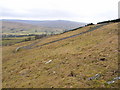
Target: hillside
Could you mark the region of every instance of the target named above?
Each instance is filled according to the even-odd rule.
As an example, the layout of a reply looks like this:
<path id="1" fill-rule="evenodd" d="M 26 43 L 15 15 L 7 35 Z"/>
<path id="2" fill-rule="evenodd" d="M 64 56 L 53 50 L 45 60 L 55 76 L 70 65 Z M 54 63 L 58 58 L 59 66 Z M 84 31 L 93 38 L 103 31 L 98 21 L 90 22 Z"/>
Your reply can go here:
<path id="1" fill-rule="evenodd" d="M 57 28 L 67 30 L 73 29 L 78 27 L 86 25 L 86 23 L 80 22 L 71 21 L 63 20 L 46 20 L 42 21 L 28 20 L 13 20 L 9 19 L 11 20 L 3 19 L 3 21 L 10 21 L 15 23 L 16 22 L 28 24 L 34 25 L 42 27 L 55 28 Z"/>
<path id="2" fill-rule="evenodd" d="M 56 28 L 51 28 L 39 26 L 34 25 L 20 22 L 8 21 L 2 21 L 2 33 L 5 34 L 21 35 L 24 34 L 22 35 L 31 34 L 41 34 L 48 33 L 48 34 L 53 32 L 56 33 L 60 33 L 64 31 L 64 29 Z"/>
<path id="3" fill-rule="evenodd" d="M 100 24 L 88 26 L 72 31 L 57 35 L 51 36 L 47 38 L 39 39 L 34 41 L 30 41 L 17 44 L 10 46 L 4 46 L 3 49 L 3 68 L 2 66 L 3 72 L 3 88 L 111 88 L 119 87 L 116 80 L 115 83 L 109 84 L 107 82 L 112 80 L 117 77 L 119 72 L 118 69 L 118 23 L 108 23 L 110 24 L 101 25 L 100 27 Z M 16 48 L 31 45 L 29 44 L 34 44 L 31 49 L 21 49 L 17 52 L 15 52 Z M 69 37 L 71 38 L 69 38 L 60 40 L 62 38 L 67 38 L 65 37 Z M 97 74 L 97 78 L 90 78 L 96 76 Z M 56 40 L 60 41 L 54 42 Z M 74 36 L 75 37 L 71 37 L 69 36 Z M 45 44 L 47 43 L 51 43 L 49 44 Z"/>

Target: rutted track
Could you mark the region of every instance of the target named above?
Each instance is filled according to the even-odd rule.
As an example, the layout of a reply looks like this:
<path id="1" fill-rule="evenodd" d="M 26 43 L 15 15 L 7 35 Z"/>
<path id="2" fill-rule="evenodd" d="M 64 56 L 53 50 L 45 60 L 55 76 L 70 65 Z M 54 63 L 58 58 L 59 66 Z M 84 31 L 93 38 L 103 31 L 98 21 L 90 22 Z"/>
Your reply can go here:
<path id="1" fill-rule="evenodd" d="M 86 31 L 82 32 L 81 33 L 70 36 L 64 38 L 58 39 L 47 43 L 41 44 L 43 45 L 36 46 L 36 47 L 40 47 L 46 45 L 57 42 L 63 40 L 74 37 L 87 33 L 95 30 L 103 26 L 109 24 L 107 23 L 103 23 L 105 24 L 101 24 L 90 29 Z M 27 46 L 20 47 L 19 49 L 23 48 L 24 49 L 32 49 L 32 45 L 33 46 L 38 43 L 39 43 L 41 42 L 36 42 L 34 43 L 33 43 Z M 34 47 L 34 48 L 35 48 L 35 47 Z"/>

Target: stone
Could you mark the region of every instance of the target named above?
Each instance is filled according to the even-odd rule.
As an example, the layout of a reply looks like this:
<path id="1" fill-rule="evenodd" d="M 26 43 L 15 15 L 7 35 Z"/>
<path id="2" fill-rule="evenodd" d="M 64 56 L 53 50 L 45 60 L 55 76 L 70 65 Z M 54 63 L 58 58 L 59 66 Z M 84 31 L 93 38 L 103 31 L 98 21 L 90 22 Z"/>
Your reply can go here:
<path id="1" fill-rule="evenodd" d="M 115 77 L 112 81 L 108 81 L 107 84 L 110 84 L 115 83 L 116 80 L 120 80 L 120 77 Z"/>
<path id="2" fill-rule="evenodd" d="M 88 78 L 88 80 L 91 80 L 99 78 L 101 75 L 100 74 L 96 74 L 95 76 Z"/>
<path id="3" fill-rule="evenodd" d="M 115 80 L 120 80 L 120 77 L 116 77 L 116 78 L 113 79 Z"/>
<path id="4" fill-rule="evenodd" d="M 48 61 L 44 64 L 47 64 L 53 61 L 51 60 Z"/>
<path id="5" fill-rule="evenodd" d="M 20 50 L 21 47 L 17 47 L 15 50 L 16 52 Z"/>
<path id="6" fill-rule="evenodd" d="M 116 81 L 108 81 L 107 84 L 111 84 L 115 82 Z"/>

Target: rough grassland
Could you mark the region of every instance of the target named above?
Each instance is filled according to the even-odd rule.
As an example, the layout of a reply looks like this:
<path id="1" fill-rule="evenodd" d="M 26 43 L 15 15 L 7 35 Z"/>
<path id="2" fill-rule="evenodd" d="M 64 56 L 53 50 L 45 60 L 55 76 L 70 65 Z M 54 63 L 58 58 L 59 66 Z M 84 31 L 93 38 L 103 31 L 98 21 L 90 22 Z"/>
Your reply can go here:
<path id="1" fill-rule="evenodd" d="M 58 88 L 95 88 L 100 87 L 98 88 L 108 87 L 106 88 L 113 87 L 118 87 L 116 82 L 113 84 L 108 85 L 106 82 L 112 80 L 115 76 L 116 78 L 118 73 L 116 73 L 118 67 L 118 29 L 117 23 L 112 23 L 110 24 L 102 27 L 94 31 L 84 34 L 83 35 L 71 38 L 61 41 L 50 44 L 45 46 L 27 50 L 22 50 L 16 53 L 13 53 L 13 50 L 17 47 L 21 46 L 28 45 L 34 41 L 26 42 L 10 46 L 3 47 L 3 78 L 3 88 L 53 88 L 51 87 Z M 89 26 L 78 30 L 65 33 L 60 35 L 52 36 L 43 40 L 43 42 L 38 45 L 45 43 L 49 41 L 68 36 L 87 30 L 91 27 Z M 102 76 L 95 80 L 88 80 L 89 77 L 95 76 L 95 74 L 99 74 Z M 46 64 L 48 60 L 52 60 L 51 62 Z M 104 58 L 104 61 L 100 60 Z M 37 40 L 40 41 L 42 40 Z"/>

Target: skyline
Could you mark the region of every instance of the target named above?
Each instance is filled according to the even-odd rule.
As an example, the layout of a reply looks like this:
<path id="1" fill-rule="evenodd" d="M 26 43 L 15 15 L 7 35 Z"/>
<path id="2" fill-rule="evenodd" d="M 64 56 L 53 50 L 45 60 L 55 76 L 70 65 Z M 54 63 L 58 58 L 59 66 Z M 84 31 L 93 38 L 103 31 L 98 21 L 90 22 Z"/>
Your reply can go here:
<path id="1" fill-rule="evenodd" d="M 119 0 L 84 0 L 2 0 L 0 3 L 1 12 L 1 16 L 0 19 L 13 19 L 30 20 L 65 20 L 81 22 L 90 23 L 96 23 L 102 21 L 116 19 L 118 18 L 118 4 Z"/>

